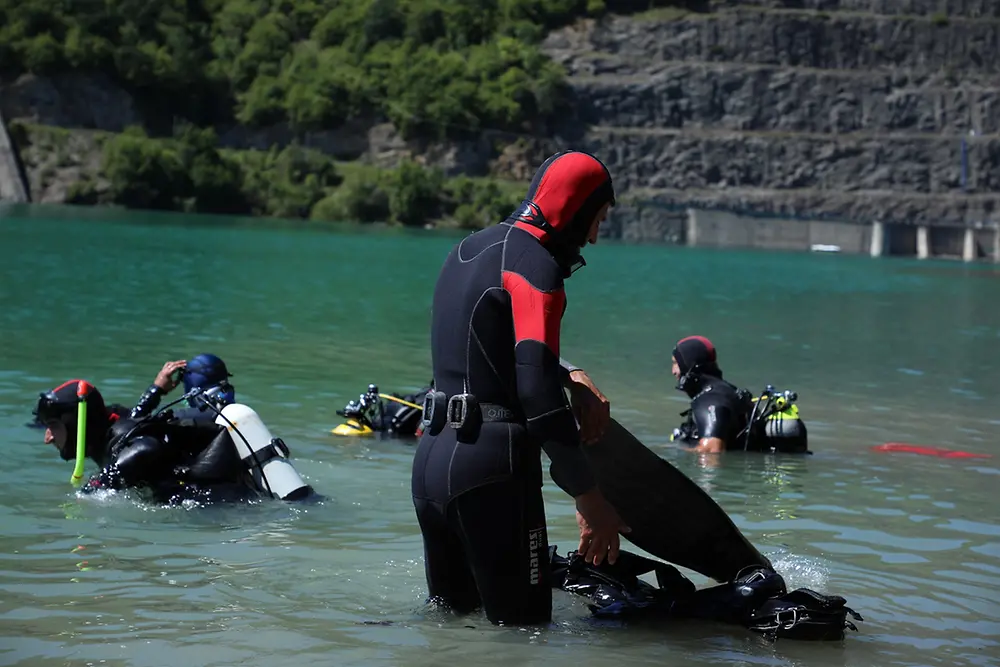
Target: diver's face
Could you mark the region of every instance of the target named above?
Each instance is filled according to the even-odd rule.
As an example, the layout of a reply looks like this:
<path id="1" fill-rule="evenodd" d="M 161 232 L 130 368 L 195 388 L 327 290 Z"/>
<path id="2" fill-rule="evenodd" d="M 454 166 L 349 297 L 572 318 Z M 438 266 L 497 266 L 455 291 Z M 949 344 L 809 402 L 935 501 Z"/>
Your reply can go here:
<path id="1" fill-rule="evenodd" d="M 672 355 L 671 359 L 672 363 L 672 367 L 671 372 L 675 379 L 679 379 L 680 375 L 681 375 L 680 371 L 679 366 L 675 358 Z"/>
<path id="2" fill-rule="evenodd" d="M 606 218 L 610 207 L 610 203 L 606 203 L 598 211 L 591 225 L 586 239 L 588 244 L 597 244 L 599 229 L 601 224 Z"/>
<path id="3" fill-rule="evenodd" d="M 67 442 L 68 433 L 66 425 L 59 421 L 48 422 L 44 436 L 44 443 L 53 445 L 56 449 L 61 451 L 65 446 Z"/>

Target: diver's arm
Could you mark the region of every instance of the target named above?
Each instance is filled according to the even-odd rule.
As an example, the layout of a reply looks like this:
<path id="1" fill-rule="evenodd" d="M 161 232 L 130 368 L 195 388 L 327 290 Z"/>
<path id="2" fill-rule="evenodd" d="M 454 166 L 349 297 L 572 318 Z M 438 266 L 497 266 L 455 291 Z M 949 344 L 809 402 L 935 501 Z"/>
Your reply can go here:
<path id="1" fill-rule="evenodd" d="M 703 400 L 695 400 L 691 411 L 699 436 L 698 444 L 692 450 L 701 453 L 718 453 L 726 451 L 728 445 L 734 443 L 728 443 L 722 438 L 728 433 L 733 433 L 732 424 L 735 416 L 728 407 Z"/>
<path id="2" fill-rule="evenodd" d="M 528 433 L 541 444 L 552 463 L 550 470 L 553 479 L 569 496 L 578 497 L 595 488 L 596 482 L 581 447 L 577 424 L 563 389 L 559 356 L 560 327 L 566 298 L 561 279 L 554 264 L 549 271 L 533 265 L 531 279 L 511 271 L 503 271 L 503 285 L 510 298 L 514 326 L 517 391 L 526 420 Z"/>
<path id="3" fill-rule="evenodd" d="M 699 453 L 720 453 L 726 451 L 726 444 L 719 438 L 714 437 L 710 438 L 701 438 L 696 446 L 690 450 Z"/>
<path id="4" fill-rule="evenodd" d="M 133 407 L 129 416 L 132 419 L 137 419 L 150 415 L 158 406 L 163 396 L 166 392 L 160 387 L 154 383 L 150 385 L 147 389 L 141 396 L 135 407 Z"/>
<path id="5" fill-rule="evenodd" d="M 158 373 L 153 383 L 140 398 L 129 416 L 134 419 L 149 415 L 159 404 L 162 397 L 170 392 L 178 383 L 180 379 L 178 371 L 186 367 L 186 360 L 167 361 Z"/>
<path id="6" fill-rule="evenodd" d="M 583 369 L 577 367 L 570 362 L 560 357 L 559 359 L 560 369 L 560 377 L 564 387 L 568 388 L 571 382 L 571 374 L 577 371 L 583 372 Z"/>

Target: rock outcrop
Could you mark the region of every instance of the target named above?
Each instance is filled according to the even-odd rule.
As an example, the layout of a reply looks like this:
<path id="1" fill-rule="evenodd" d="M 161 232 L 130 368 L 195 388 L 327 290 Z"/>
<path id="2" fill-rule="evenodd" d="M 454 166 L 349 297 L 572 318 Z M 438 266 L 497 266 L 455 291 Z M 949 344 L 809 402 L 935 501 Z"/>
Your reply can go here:
<path id="1" fill-rule="evenodd" d="M 566 68 L 575 98 L 576 124 L 584 134 L 573 142 L 603 157 L 634 204 L 616 212 L 619 227 L 642 223 L 643 211 L 689 205 L 765 214 L 959 226 L 995 220 L 1000 212 L 1000 59 L 1000 3 L 988 0 L 716 0 L 705 14 L 656 9 L 643 15 L 588 20 L 550 34 L 545 43 L 547 53 Z"/>
<path id="2" fill-rule="evenodd" d="M 574 109 L 549 138 L 514 138 L 502 133 L 488 133 L 471 142 L 404 142 L 389 124 L 366 120 L 297 138 L 343 160 L 359 159 L 389 167 L 408 155 L 449 172 L 528 179 L 537 164 L 555 149 L 575 147 L 595 152 L 613 169 L 621 204 L 613 214 L 611 228 L 624 237 L 682 241 L 676 232 L 684 207 L 720 209 L 750 214 L 943 226 L 980 226 L 1000 223 L 1000 0 L 692 0 L 703 12 L 666 8 L 629 16 L 611 15 L 551 32 L 544 44 L 545 52 L 566 68 Z M 0 86 L 0 109 L 6 117 L 42 125 L 115 132 L 142 119 L 130 95 L 105 76 L 71 73 L 48 79 L 27 76 Z M 57 201 L 95 160 L 82 155 L 89 143 L 75 140 L 56 159 L 40 144 L 24 161 L 34 200 Z M 281 126 L 263 129 L 218 127 L 221 143 L 234 149 L 289 144 L 295 134 Z"/>

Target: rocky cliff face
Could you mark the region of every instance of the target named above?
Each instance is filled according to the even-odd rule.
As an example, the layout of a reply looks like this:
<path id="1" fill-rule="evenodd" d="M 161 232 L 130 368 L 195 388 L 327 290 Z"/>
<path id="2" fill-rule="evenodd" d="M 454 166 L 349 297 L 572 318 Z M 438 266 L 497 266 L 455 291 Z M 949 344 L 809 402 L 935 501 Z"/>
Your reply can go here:
<path id="1" fill-rule="evenodd" d="M 728 208 L 766 214 L 820 216 L 868 221 L 965 225 L 993 218 L 1000 212 L 1000 57 L 1000 3 L 993 0 L 718 0 L 707 13 L 657 12 L 585 22 L 549 35 L 547 53 L 566 67 L 575 97 L 578 122 L 587 128 L 580 143 L 606 160 L 621 185 L 638 204 L 669 209 L 687 205 Z M 634 205 L 616 214 L 620 226 L 639 222 L 642 215 Z M 966 185 L 962 189 L 963 149 L 966 157 Z"/>
<path id="2" fill-rule="evenodd" d="M 545 51 L 568 70 L 574 112 L 550 139 L 520 140 L 497 155 L 496 146 L 510 136 L 482 136 L 475 142 L 422 145 L 403 142 L 388 124 L 358 124 L 305 137 L 307 143 L 344 159 L 362 159 L 387 167 L 408 153 L 453 173 L 492 174 L 527 181 L 536 165 L 556 148 L 576 147 L 592 151 L 606 161 L 615 176 L 621 204 L 612 215 L 612 228 L 625 237 L 682 240 L 677 231 L 685 206 L 731 209 L 739 212 L 908 224 L 967 225 L 1000 220 L 1000 0 L 703 0 L 701 13 L 669 9 L 584 21 L 548 35 Z M 49 79 L 27 78 L 0 88 L 0 107 L 8 119 L 23 118 L 45 125 L 118 131 L 141 119 L 131 98 L 104 77 L 71 74 Z M 35 200 L 58 200 L 79 172 L 44 157 L 53 151 L 35 150 L 26 161 Z M 220 127 L 222 143 L 234 147 L 266 147 L 290 142 L 293 134 L 284 128 L 253 129 Z"/>

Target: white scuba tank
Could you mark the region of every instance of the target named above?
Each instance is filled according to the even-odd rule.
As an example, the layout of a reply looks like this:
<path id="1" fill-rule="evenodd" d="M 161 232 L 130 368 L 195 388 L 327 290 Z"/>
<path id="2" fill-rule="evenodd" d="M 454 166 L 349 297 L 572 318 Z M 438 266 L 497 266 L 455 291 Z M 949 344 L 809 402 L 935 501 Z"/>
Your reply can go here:
<path id="1" fill-rule="evenodd" d="M 269 489 L 273 495 L 281 499 L 287 499 L 298 491 L 300 495 L 306 495 L 309 491 L 308 485 L 304 482 L 287 458 L 284 447 L 271 447 L 274 437 L 255 411 L 247 405 L 233 402 L 223 407 L 215 422 L 227 428 L 241 458 L 247 466 L 260 490 L 265 491 Z M 264 464 L 260 467 L 250 456 L 252 450 Z"/>

